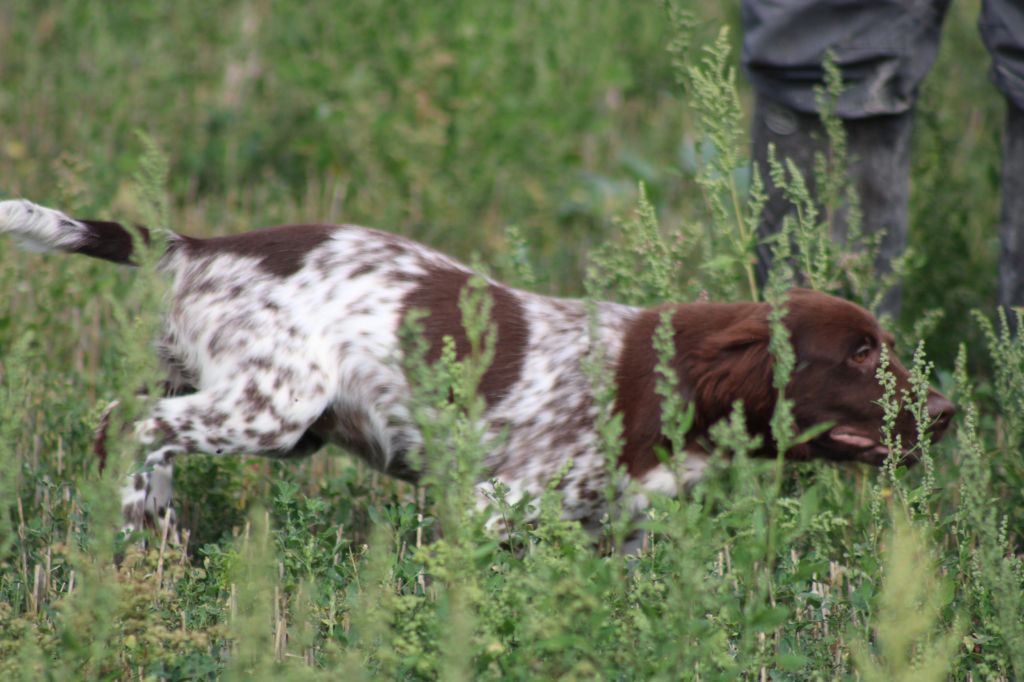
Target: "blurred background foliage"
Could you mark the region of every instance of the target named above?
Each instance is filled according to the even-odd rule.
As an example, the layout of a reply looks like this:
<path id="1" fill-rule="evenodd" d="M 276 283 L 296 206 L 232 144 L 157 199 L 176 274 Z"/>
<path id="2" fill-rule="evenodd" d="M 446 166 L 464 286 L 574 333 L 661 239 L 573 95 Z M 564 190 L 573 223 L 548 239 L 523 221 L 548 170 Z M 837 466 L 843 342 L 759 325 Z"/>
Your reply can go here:
<path id="1" fill-rule="evenodd" d="M 612 221 L 632 209 L 641 180 L 664 223 L 699 218 L 702 203 L 693 179 L 703 148 L 695 141 L 685 93 L 676 83 L 668 56 L 669 24 L 659 3 L 600 0 L 497 2 L 301 2 L 261 0 L 168 3 L 10 0 L 0 10 L 0 196 L 26 196 L 89 213 L 138 219 L 127 186 L 142 151 L 135 131 L 144 130 L 169 156 L 173 228 L 202 235 L 229 232 L 287 221 L 348 221 L 406 233 L 459 256 L 501 251 L 505 227 L 518 225 L 537 257 L 542 289 L 577 294 L 588 247 L 607 241 Z M 921 262 L 906 284 L 906 321 L 935 306 L 947 310 L 931 349 L 950 366 L 967 309 L 991 305 L 997 243 L 999 144 L 1004 104 L 987 79 L 988 59 L 975 29 L 976 3 L 956 3 L 950 13 L 938 62 L 924 85 L 915 132 L 911 240 Z M 738 48 L 738 3 L 691 3 L 699 19 L 695 41 L 707 41 L 724 22 Z"/>

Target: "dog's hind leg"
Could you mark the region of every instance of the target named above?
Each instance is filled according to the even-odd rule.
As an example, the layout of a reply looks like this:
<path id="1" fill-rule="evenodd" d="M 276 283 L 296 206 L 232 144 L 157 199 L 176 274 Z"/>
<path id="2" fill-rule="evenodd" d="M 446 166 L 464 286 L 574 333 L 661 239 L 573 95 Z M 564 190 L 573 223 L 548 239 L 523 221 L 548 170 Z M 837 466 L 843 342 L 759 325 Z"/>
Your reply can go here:
<path id="1" fill-rule="evenodd" d="M 176 515 L 173 506 L 173 460 L 175 456 L 191 452 L 219 455 L 256 454 L 278 458 L 292 458 L 313 454 L 324 442 L 309 431 L 309 427 L 327 408 L 326 395 L 303 399 L 298 392 L 281 387 L 274 391 L 264 390 L 260 377 L 242 378 L 222 388 L 205 390 L 189 395 L 162 399 L 155 405 L 148 418 L 136 424 L 136 438 L 145 445 L 159 445 L 147 455 L 143 471 L 135 474 L 122 492 L 125 529 L 130 531 L 148 527 L 158 528 L 175 539 Z"/>
<path id="2" fill-rule="evenodd" d="M 175 452 L 166 448 L 161 448 L 148 455 L 144 470 L 132 476 L 127 486 L 122 489 L 122 508 L 126 532 L 148 528 L 155 528 L 166 534 L 170 544 L 178 544 L 177 519 L 173 504 L 173 466 L 170 461 Z"/>

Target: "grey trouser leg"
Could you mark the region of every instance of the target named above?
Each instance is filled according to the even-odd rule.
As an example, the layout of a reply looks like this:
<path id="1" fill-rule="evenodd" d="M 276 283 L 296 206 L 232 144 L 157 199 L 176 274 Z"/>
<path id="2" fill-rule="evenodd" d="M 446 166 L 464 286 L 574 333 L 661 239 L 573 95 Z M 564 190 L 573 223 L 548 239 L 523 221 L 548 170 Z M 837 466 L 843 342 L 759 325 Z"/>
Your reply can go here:
<path id="1" fill-rule="evenodd" d="M 823 63 L 826 50 L 832 49 L 846 86 L 836 105 L 836 113 L 844 120 L 850 156 L 849 176 L 859 194 L 865 234 L 885 231 L 877 265 L 885 272 L 906 247 L 909 188 L 909 154 L 913 107 L 919 84 L 934 62 L 948 0 L 743 0 L 742 13 L 745 33 L 742 60 L 758 95 L 752 134 L 754 160 L 769 194 L 759 230 L 763 238 L 778 232 L 790 205 L 767 177 L 767 146 L 774 143 L 779 159 L 791 158 L 808 180 L 812 180 L 814 153 L 825 149 L 824 132 L 817 117 L 814 88 L 824 82 Z M 882 311 L 898 314 L 900 293 L 898 288 L 883 301 Z M 759 275 L 763 278 L 769 262 L 769 250 L 759 247 Z M 835 239 L 845 239 L 847 228 L 843 215 L 834 222 Z"/>
<path id="2" fill-rule="evenodd" d="M 1003 151 L 1002 177 L 1001 181 L 1002 205 L 1000 225 L 1001 254 L 999 263 L 998 304 L 1005 307 L 1024 306 L 1024 111 L 1008 98 L 1008 109 Z"/>
<path id="3" fill-rule="evenodd" d="M 1002 183 L 1002 207 L 1000 225 L 1001 254 L 999 263 L 998 302 L 1001 306 L 1024 306 L 1024 0 L 984 0 L 979 21 L 979 30 L 992 58 L 991 79 L 1007 98 L 1008 108 L 1003 150 Z"/>
<path id="4" fill-rule="evenodd" d="M 860 199 L 863 231 L 868 233 L 884 232 L 875 266 L 882 272 L 890 271 L 890 262 L 906 249 L 908 227 L 909 176 L 912 112 L 901 114 L 843 121 L 851 154 L 848 169 L 849 176 Z M 767 151 L 769 144 L 774 145 L 778 159 L 790 158 L 803 173 L 813 197 L 816 191 L 812 169 L 814 156 L 826 149 L 826 134 L 817 114 L 800 114 L 758 94 L 756 101 L 752 137 L 753 161 L 767 189 L 767 200 L 758 229 L 762 241 L 781 230 L 783 218 L 793 209 L 783 192 L 772 184 L 768 174 Z M 757 276 L 762 285 L 766 280 L 771 260 L 770 247 L 763 242 L 757 249 Z M 901 291 L 897 285 L 882 301 L 880 311 L 898 315 Z M 845 241 L 848 230 L 847 218 L 843 210 L 832 221 L 833 239 Z"/>
<path id="5" fill-rule="evenodd" d="M 800 112 L 816 113 L 813 88 L 824 81 L 822 66 L 826 50 L 831 48 L 842 71 L 846 87 L 837 104 L 837 113 L 843 120 L 904 113 L 912 108 L 919 84 L 933 64 L 938 48 L 942 22 L 950 0 L 743 0 L 741 10 L 744 33 L 742 62 L 757 92 Z M 1021 0 L 1002 0 L 1007 3 Z"/>
<path id="6" fill-rule="evenodd" d="M 1024 0 L 983 0 L 978 26 L 983 40 L 992 58 L 991 78 L 1003 94 L 1020 109 L 1024 109 Z"/>

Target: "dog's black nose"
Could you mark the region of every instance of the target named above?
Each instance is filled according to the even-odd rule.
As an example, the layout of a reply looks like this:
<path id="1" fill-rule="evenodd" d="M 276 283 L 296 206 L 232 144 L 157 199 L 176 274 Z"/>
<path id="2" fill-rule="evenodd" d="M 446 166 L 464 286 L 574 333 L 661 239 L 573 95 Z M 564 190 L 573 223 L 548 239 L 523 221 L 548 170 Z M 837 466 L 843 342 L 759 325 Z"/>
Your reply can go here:
<path id="1" fill-rule="evenodd" d="M 931 430 L 937 438 L 942 436 L 950 424 L 956 412 L 954 404 L 944 396 L 936 391 L 932 390 L 929 394 L 927 401 L 928 414 L 932 421 Z"/>

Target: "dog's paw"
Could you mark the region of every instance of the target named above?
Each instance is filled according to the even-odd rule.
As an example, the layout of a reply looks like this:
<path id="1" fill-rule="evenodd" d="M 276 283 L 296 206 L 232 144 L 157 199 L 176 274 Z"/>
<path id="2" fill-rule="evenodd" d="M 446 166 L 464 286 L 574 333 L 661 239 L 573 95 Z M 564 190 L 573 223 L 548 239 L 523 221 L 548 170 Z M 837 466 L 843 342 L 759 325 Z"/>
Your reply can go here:
<path id="1" fill-rule="evenodd" d="M 162 539 L 166 537 L 168 543 L 174 545 L 180 544 L 176 514 L 173 504 L 172 485 L 173 466 L 165 459 L 159 459 L 157 464 L 154 452 L 147 460 L 147 470 L 134 474 L 122 491 L 123 532 L 128 533 L 148 529 L 156 532 Z"/>

